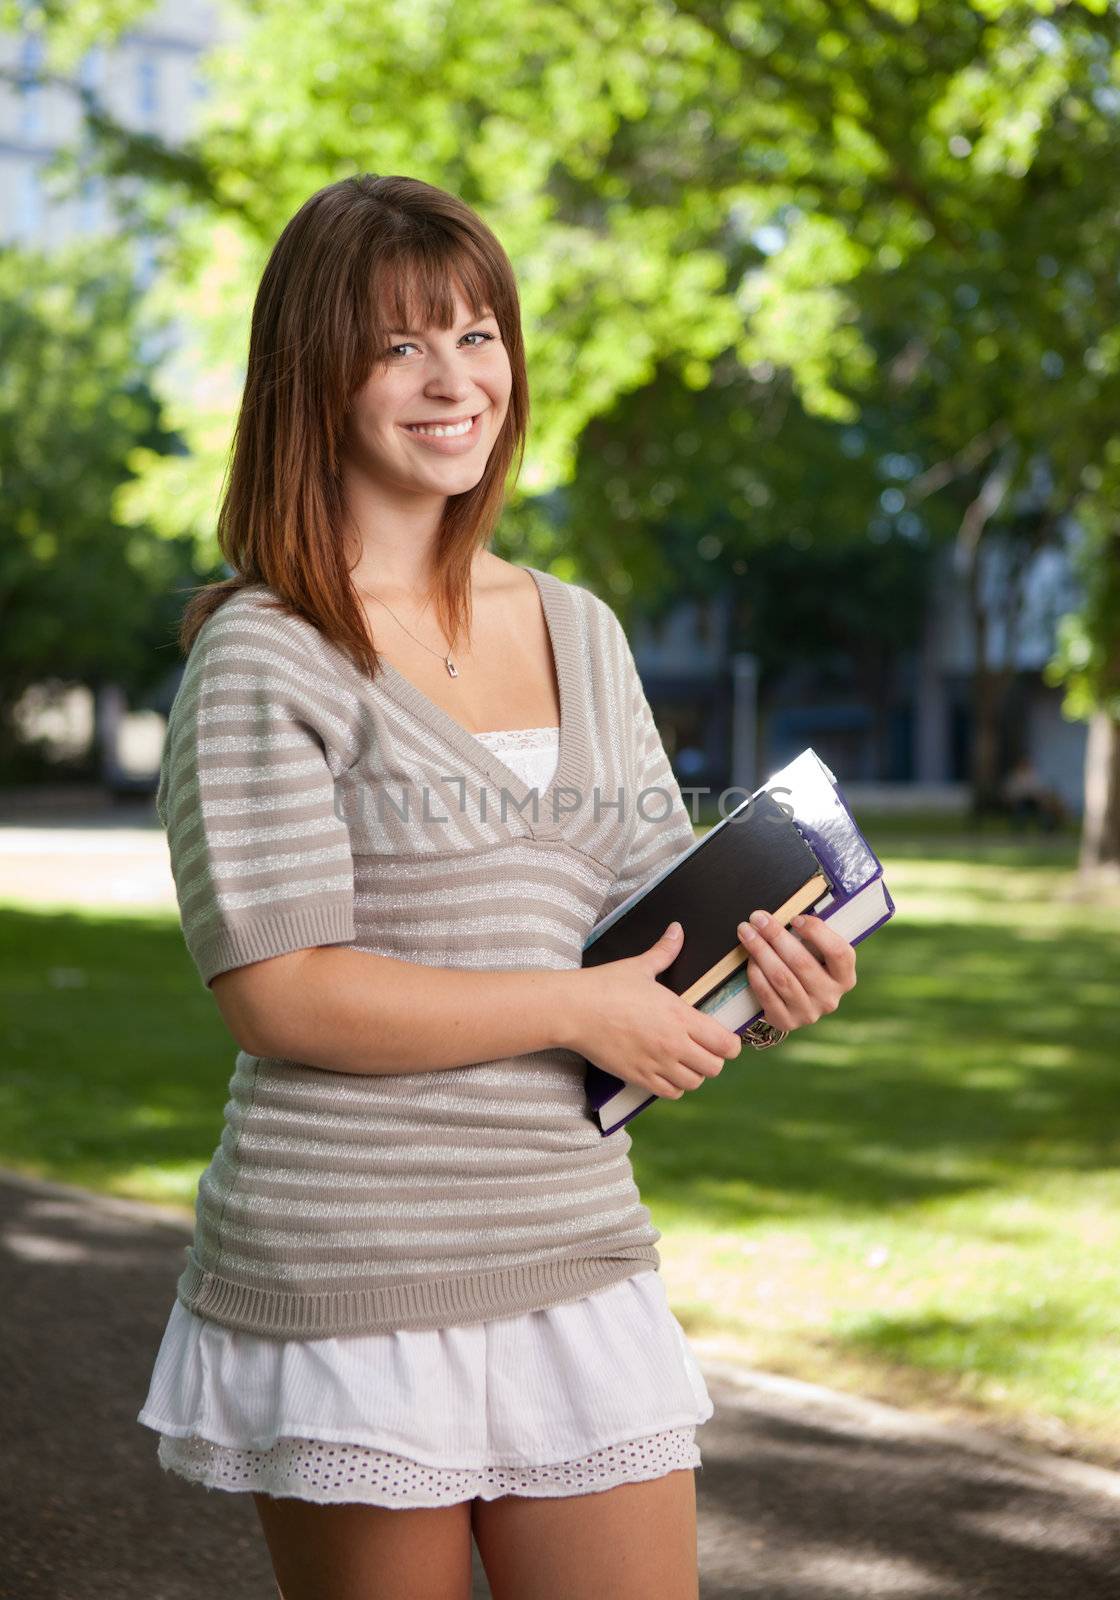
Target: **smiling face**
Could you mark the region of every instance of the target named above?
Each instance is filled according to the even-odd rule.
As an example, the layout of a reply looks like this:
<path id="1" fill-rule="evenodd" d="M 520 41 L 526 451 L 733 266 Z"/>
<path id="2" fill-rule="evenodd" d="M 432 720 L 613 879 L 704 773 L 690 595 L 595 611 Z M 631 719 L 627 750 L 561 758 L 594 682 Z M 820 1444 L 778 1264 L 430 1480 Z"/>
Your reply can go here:
<path id="1" fill-rule="evenodd" d="M 512 386 L 511 367 L 498 323 L 491 310 L 476 318 L 456 285 L 452 328 L 392 329 L 373 371 L 351 400 L 346 443 L 350 463 L 382 487 L 405 493 L 455 495 L 469 491 L 479 482 L 506 415 Z M 421 431 L 417 425 L 450 430 L 442 435 Z"/>

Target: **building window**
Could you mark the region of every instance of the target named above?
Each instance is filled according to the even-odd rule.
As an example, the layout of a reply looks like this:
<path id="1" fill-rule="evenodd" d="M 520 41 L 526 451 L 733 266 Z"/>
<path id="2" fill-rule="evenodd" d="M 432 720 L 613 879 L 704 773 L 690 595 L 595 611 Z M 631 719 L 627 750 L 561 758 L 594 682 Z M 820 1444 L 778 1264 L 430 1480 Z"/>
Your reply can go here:
<path id="1" fill-rule="evenodd" d="M 30 164 L 23 169 L 20 175 L 18 199 L 18 226 L 20 233 L 26 237 L 34 236 L 39 232 L 43 218 L 43 198 L 37 168 L 34 164 Z"/>
<path id="2" fill-rule="evenodd" d="M 22 41 L 20 56 L 20 133 L 28 141 L 39 138 L 44 130 L 43 103 L 43 88 L 35 81 L 43 60 L 43 44 L 39 35 L 25 35 Z"/>
<path id="3" fill-rule="evenodd" d="M 136 261 L 135 277 L 138 285 L 142 290 L 146 290 L 156 276 L 158 264 L 154 242 L 147 234 L 138 236 L 135 247 Z"/>
<path id="4" fill-rule="evenodd" d="M 138 102 L 140 115 L 147 127 L 153 126 L 158 116 L 159 102 L 158 61 L 154 56 L 146 54 L 140 57 L 137 68 Z"/>
<path id="5" fill-rule="evenodd" d="M 98 179 L 91 177 L 84 180 L 81 187 L 81 227 L 83 232 L 93 232 L 98 226 L 100 215 L 100 198 L 102 185 Z"/>
<path id="6" fill-rule="evenodd" d="M 93 92 L 100 86 L 104 60 L 104 49 L 99 46 L 91 46 L 84 55 L 79 66 L 78 79 L 80 87 Z"/>

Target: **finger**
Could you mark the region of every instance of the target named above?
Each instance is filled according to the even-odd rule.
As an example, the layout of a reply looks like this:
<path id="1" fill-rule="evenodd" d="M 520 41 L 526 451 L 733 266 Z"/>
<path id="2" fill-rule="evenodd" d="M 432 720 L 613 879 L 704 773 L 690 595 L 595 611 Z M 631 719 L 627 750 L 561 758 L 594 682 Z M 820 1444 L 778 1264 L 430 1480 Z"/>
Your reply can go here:
<path id="1" fill-rule="evenodd" d="M 660 1097 L 676 1099 L 682 1097 L 684 1092 L 662 1075 L 655 1075 L 650 1078 L 648 1089 Z"/>
<path id="2" fill-rule="evenodd" d="M 705 1013 L 701 1012 L 690 1006 L 690 1017 L 686 1019 L 685 1024 L 693 1041 L 722 1060 L 735 1058 L 742 1052 L 743 1042 L 741 1036 Z"/>
<path id="3" fill-rule="evenodd" d="M 747 965 L 748 981 L 756 997 L 762 1006 L 763 1019 L 778 1029 L 790 1031 L 801 1025 L 800 1021 L 795 1019 L 759 964 L 754 958 L 749 958 Z"/>
<path id="4" fill-rule="evenodd" d="M 685 1089 L 674 1082 L 663 1073 L 653 1078 L 650 1086 L 653 1092 L 662 1097 L 677 1099 L 683 1097 Z"/>
<path id="5" fill-rule="evenodd" d="M 814 994 L 810 993 L 763 934 L 755 931 L 752 938 L 748 928 L 743 937 L 751 956 L 768 980 L 771 989 L 783 1003 L 789 1013 L 798 1017 L 797 1025 L 816 1019 L 820 1009 Z M 802 950 L 805 961 L 810 962 L 821 980 L 828 981 L 824 969 Z"/>
<path id="6" fill-rule="evenodd" d="M 772 988 L 783 1002 L 788 1013 L 798 1019 L 793 1026 L 801 1026 L 817 1020 L 823 1013 L 836 1011 L 845 986 L 830 976 L 825 966 L 811 956 L 806 956 L 813 969 L 804 982 L 787 967 L 782 956 L 763 936 L 756 936 L 751 945 L 755 960 L 762 968 Z"/>
<path id="7" fill-rule="evenodd" d="M 709 1077 L 716 1075 L 722 1070 L 725 1058 L 709 1050 L 701 1043 L 690 1038 L 683 1050 L 680 1059 L 683 1065 Z"/>
<path id="8" fill-rule="evenodd" d="M 707 1081 L 707 1074 L 694 1070 L 691 1065 L 678 1061 L 670 1067 L 663 1070 L 662 1075 L 666 1077 L 683 1091 L 693 1091 Z"/>
<path id="9" fill-rule="evenodd" d="M 847 989 L 853 987 L 856 981 L 856 952 L 855 947 L 820 917 L 807 914 L 794 919 L 796 935 L 810 943 L 820 954 L 830 975 Z"/>
<path id="10" fill-rule="evenodd" d="M 776 918 L 756 910 L 749 921 L 740 925 L 740 937 L 750 952 L 761 959 L 759 947 L 765 942 L 797 978 L 807 993 L 816 993 L 822 982 L 827 987 L 830 975 L 811 951 Z M 765 922 L 757 922 L 757 918 L 765 918 Z"/>
<path id="11" fill-rule="evenodd" d="M 735 1058 L 740 1054 L 744 1046 L 741 1036 L 711 1015 L 682 1000 L 679 1006 L 679 1021 L 693 1042 L 722 1061 Z"/>

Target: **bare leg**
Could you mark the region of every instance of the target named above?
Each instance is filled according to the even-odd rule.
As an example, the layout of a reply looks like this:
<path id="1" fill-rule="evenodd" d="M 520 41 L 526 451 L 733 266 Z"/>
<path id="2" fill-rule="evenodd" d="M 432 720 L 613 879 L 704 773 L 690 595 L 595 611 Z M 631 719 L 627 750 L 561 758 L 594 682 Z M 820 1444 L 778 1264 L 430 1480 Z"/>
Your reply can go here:
<path id="1" fill-rule="evenodd" d="M 695 1472 L 692 1468 L 675 1470 L 656 1479 L 570 1497 L 538 1498 L 510 1495 L 492 1501 L 474 1500 L 472 1512 L 473 1530 L 494 1600 L 644 1600 L 698 1600 Z"/>
<path id="2" fill-rule="evenodd" d="M 471 1585 L 471 1501 L 443 1507 L 398 1509 L 355 1503 L 322 1505 L 300 1499 L 253 1493 L 282 1600 L 469 1600 Z"/>

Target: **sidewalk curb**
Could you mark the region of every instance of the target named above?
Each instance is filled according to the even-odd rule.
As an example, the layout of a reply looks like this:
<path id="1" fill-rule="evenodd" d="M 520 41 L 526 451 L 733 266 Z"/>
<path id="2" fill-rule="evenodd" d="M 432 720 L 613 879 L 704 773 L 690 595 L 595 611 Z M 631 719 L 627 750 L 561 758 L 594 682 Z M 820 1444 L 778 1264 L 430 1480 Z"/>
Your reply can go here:
<path id="1" fill-rule="evenodd" d="M 826 1410 L 834 1416 L 843 1411 L 879 1437 L 920 1439 L 966 1450 L 1045 1477 L 1069 1487 L 1120 1500 L 1120 1472 L 1063 1456 L 1040 1447 L 1013 1442 L 978 1426 L 943 1421 L 875 1400 L 790 1377 L 769 1374 L 706 1355 L 703 1338 L 689 1337 L 704 1373 L 742 1391 L 731 1400 L 747 1410 L 751 1394 L 789 1400 L 806 1409 Z"/>

